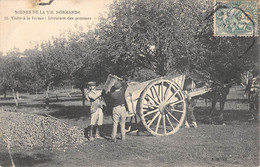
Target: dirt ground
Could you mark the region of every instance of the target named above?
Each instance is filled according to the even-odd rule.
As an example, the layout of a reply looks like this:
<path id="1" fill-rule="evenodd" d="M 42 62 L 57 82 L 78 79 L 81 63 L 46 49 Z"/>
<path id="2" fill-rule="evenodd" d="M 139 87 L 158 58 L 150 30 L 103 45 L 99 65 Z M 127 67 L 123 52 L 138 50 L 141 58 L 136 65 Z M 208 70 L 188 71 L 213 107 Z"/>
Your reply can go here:
<path id="1" fill-rule="evenodd" d="M 159 166 L 165 167 L 170 166 L 207 166 L 226 166 L 230 167 L 245 166 L 251 166 L 249 167 L 259 166 L 259 121 L 249 121 L 248 105 L 243 93 L 242 87 L 234 86 L 228 96 L 228 100 L 225 106 L 224 119 L 225 125 L 213 125 L 204 123 L 204 119 L 207 114 L 209 109 L 206 105 L 204 100 L 200 100 L 195 110 L 195 116 L 198 121 L 198 128 L 192 128 L 188 129 L 182 128 L 174 135 L 163 137 L 157 137 L 151 136 L 146 130 L 138 134 L 134 133 L 127 134 L 126 141 L 119 140 L 115 143 L 110 140 L 110 135 L 112 128 L 112 120 L 108 114 L 104 119 L 104 124 L 102 128 L 102 132 L 106 139 L 102 140 L 88 141 L 78 146 L 72 145 L 63 147 L 62 149 L 58 149 L 47 147 L 24 149 L 11 147 L 9 155 L 7 146 L 0 144 L 0 166 L 12 166 L 10 158 L 11 153 L 15 166 L 58 166 L 74 167 L 83 166 Z M 43 100 L 40 96 L 32 98 L 35 95 L 26 95 L 20 103 L 20 107 L 16 109 L 19 112 L 31 114 L 38 114 L 47 113 L 70 124 L 86 130 L 89 124 L 90 120 L 87 114 L 88 111 L 82 109 L 79 96 L 74 96 L 70 98 L 61 96 L 57 102 L 54 98 L 51 101 L 50 111 L 45 111 Z M 11 98 L 7 100 L 1 99 L 0 104 L 4 108 L 13 108 L 13 102 Z"/>

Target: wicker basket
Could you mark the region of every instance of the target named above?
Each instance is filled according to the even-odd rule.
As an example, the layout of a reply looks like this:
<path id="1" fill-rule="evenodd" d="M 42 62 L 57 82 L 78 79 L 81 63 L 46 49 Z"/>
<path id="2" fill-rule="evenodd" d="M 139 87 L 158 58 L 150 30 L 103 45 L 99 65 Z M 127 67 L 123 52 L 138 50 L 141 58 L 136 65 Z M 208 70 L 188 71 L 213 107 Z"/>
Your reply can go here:
<path id="1" fill-rule="evenodd" d="M 104 89 L 106 93 L 110 92 L 110 91 L 112 87 L 115 83 L 117 81 L 121 81 L 123 80 L 115 75 L 109 74 L 106 81 L 105 86 L 104 84 Z"/>

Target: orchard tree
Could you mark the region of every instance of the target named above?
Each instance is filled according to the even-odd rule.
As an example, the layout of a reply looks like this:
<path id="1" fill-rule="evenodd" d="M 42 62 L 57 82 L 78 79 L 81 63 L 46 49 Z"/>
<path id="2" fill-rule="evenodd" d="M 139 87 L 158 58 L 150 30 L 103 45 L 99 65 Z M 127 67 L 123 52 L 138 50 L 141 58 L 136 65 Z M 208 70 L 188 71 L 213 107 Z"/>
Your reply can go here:
<path id="1" fill-rule="evenodd" d="M 76 31 L 69 31 L 68 34 L 69 34 L 68 38 L 69 58 L 71 66 L 71 70 L 70 75 L 71 80 L 74 85 L 81 90 L 82 94 L 83 104 L 84 107 L 85 105 L 85 93 L 84 88 L 86 88 L 88 82 L 92 80 L 99 82 L 103 81 L 104 75 L 103 71 L 105 71 L 103 66 L 102 68 L 101 64 L 101 60 L 100 56 L 97 55 L 97 50 L 98 46 L 96 38 L 94 32 L 90 30 L 88 32 L 84 32 L 82 28 L 80 28 Z"/>
<path id="2" fill-rule="evenodd" d="M 39 50 L 38 49 L 38 45 L 31 49 L 26 49 L 23 53 L 26 57 L 30 67 L 30 71 L 32 75 L 32 80 L 34 81 L 30 83 L 30 89 L 31 91 L 36 93 L 41 90 L 44 90 L 45 87 L 43 86 L 46 84 L 42 77 L 38 74 L 42 74 L 39 71 L 39 60 L 41 55 L 41 51 Z"/>
<path id="3" fill-rule="evenodd" d="M 197 57 L 204 52 L 205 48 L 198 42 L 194 38 L 199 25 L 200 13 L 204 11 L 204 8 L 208 8 L 205 1 L 201 3 L 190 1 L 175 1 L 161 0 L 163 1 L 149 0 L 144 1 L 140 0 L 134 1 L 127 0 L 125 1 L 116 1 L 111 5 L 109 14 L 107 18 L 101 18 L 98 31 L 102 55 L 107 56 L 103 59 L 108 65 L 114 67 L 111 71 L 119 75 L 133 76 L 137 69 L 150 69 L 156 74 L 163 76 L 175 71 L 177 67 L 187 69 Z M 179 62 L 182 61 L 182 67 L 179 67 Z"/>
<path id="4" fill-rule="evenodd" d="M 2 93 L 3 91 L 4 97 L 5 99 L 6 97 L 7 90 L 11 88 L 11 79 L 10 77 L 12 76 L 8 75 L 8 71 L 6 67 L 7 67 L 7 60 L 6 60 L 7 58 L 2 55 L 1 54 L 0 61 L 0 89 Z"/>
<path id="5" fill-rule="evenodd" d="M 29 59 L 22 54 L 19 50 L 15 48 L 8 52 L 7 52 L 6 56 L 2 56 L 1 59 L 0 73 L 1 77 L 0 85 L 5 97 L 6 97 L 6 91 L 9 90 L 13 90 L 17 92 L 20 91 L 30 91 L 30 88 L 31 84 L 35 82 L 34 77 L 34 73 L 31 68 L 29 61 L 28 62 Z"/>
<path id="6" fill-rule="evenodd" d="M 124 1 L 116 1 L 110 6 L 110 10 L 107 17 L 101 18 L 98 27 L 97 32 L 99 44 L 99 55 L 103 56 L 102 60 L 108 72 L 116 74 L 120 76 L 128 76 L 133 77 L 137 70 L 144 69 L 148 69 L 152 71 L 157 75 L 162 76 L 177 72 L 191 72 L 194 70 L 202 70 L 207 69 L 211 77 L 222 82 L 226 82 L 232 78 L 237 77 L 242 71 L 246 69 L 245 61 L 250 62 L 250 58 L 246 56 L 241 59 L 238 58 L 240 53 L 243 53 L 243 49 L 250 45 L 251 38 L 246 38 L 240 39 L 236 37 L 213 37 L 213 20 L 212 13 L 214 13 L 213 2 L 209 0 L 201 0 L 197 1 L 189 0 L 174 0 L 176 1 L 163 0 L 159 1 L 155 0 L 138 0 L 134 1 L 126 0 Z M 226 71 L 232 71 L 234 76 L 229 75 Z"/>
<path id="7" fill-rule="evenodd" d="M 52 39 L 46 42 L 41 43 L 38 49 L 37 45 L 35 48 L 26 50 L 24 54 L 31 58 L 30 62 L 32 66 L 31 68 L 38 74 L 34 76 L 40 78 L 33 86 L 48 89 L 49 85 L 55 86 L 64 83 L 71 84 L 80 89 L 82 93 L 83 105 L 85 107 L 85 93 L 84 89 L 88 81 L 94 80 L 98 82 L 102 81 L 102 70 L 100 62 L 100 57 L 97 57 L 95 53 L 97 43 L 93 31 L 84 32 L 80 27 L 75 31 L 70 31 L 62 33 L 59 37 L 52 37 Z"/>
<path id="8" fill-rule="evenodd" d="M 51 85 L 57 85 L 61 81 L 68 78 L 70 73 L 70 70 L 69 57 L 67 53 L 67 48 L 68 44 L 65 38 L 64 37 L 56 38 L 53 37 L 52 40 L 41 44 L 40 46 L 41 50 L 41 55 L 35 58 L 36 67 L 38 74 L 42 79 L 44 82 L 44 87 L 46 88 Z"/>

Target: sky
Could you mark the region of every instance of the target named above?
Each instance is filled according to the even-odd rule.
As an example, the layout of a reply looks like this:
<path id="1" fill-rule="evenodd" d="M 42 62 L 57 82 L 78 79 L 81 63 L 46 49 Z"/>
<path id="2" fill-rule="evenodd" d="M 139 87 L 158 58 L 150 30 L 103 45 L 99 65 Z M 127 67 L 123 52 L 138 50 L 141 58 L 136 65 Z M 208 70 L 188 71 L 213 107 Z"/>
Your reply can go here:
<path id="1" fill-rule="evenodd" d="M 6 53 L 7 52 L 14 48 L 17 48 L 21 51 L 31 48 L 37 43 L 41 43 L 41 41 L 45 41 L 49 40 L 53 36 L 57 37 L 66 30 L 71 29 L 73 30 L 76 24 L 79 26 L 86 27 L 89 25 L 95 25 L 97 22 L 100 14 L 105 14 L 108 10 L 109 5 L 114 0 L 55 0 L 49 5 L 35 5 L 36 1 L 40 1 L 43 3 L 49 2 L 49 0 L 0 0 L 0 52 Z M 81 14 L 57 14 L 56 11 L 77 11 Z M 52 20 L 47 17 L 66 17 L 66 20 Z M 74 19 L 78 17 L 84 17 L 86 20 L 76 20 Z M 68 16 L 74 18 L 73 20 L 68 20 Z M 54 14 L 48 14 L 47 11 L 52 11 Z M 44 20 L 35 20 L 35 18 L 40 18 Z M 38 12 L 38 14 L 34 13 Z"/>

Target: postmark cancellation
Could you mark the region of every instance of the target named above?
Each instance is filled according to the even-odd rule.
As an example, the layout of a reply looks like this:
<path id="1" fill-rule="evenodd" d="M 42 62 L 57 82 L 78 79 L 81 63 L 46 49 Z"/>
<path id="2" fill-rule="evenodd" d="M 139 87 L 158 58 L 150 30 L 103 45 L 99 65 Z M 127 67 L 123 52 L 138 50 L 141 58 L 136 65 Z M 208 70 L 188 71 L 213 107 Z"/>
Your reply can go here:
<path id="1" fill-rule="evenodd" d="M 248 36 L 255 36 L 259 33 L 257 32 L 258 22 L 258 0 L 214 0 L 215 9 L 214 12 L 214 22 L 213 26 L 214 32 L 214 36 L 241 36 L 239 37 Z"/>

